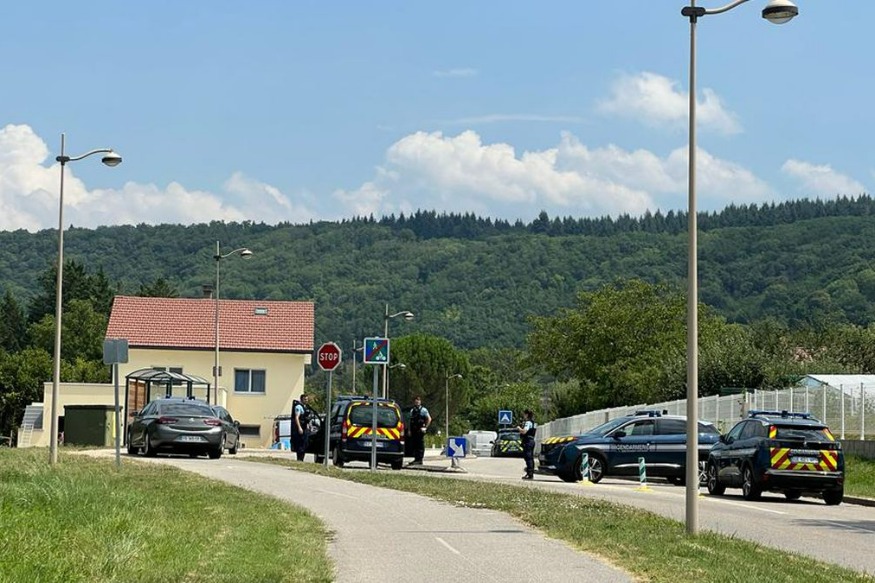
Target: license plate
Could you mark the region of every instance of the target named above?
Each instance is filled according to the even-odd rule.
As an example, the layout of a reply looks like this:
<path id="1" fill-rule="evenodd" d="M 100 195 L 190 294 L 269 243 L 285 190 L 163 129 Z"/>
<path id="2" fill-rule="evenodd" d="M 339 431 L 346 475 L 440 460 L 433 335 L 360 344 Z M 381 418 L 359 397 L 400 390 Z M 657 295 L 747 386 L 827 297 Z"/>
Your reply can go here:
<path id="1" fill-rule="evenodd" d="M 182 442 L 203 442 L 207 441 L 201 436 L 193 436 L 183 435 L 185 436 L 180 436 L 175 440 Z"/>
<path id="2" fill-rule="evenodd" d="M 815 464 L 820 462 L 819 458 L 815 457 L 810 457 L 807 456 L 803 457 L 792 457 L 791 460 L 792 463 L 811 464 Z"/>
<path id="3" fill-rule="evenodd" d="M 369 448 L 371 447 L 373 442 L 370 440 L 361 440 L 360 443 L 363 447 L 367 447 Z M 380 441 L 376 441 L 376 446 L 377 448 L 381 448 L 385 447 L 385 442 Z"/>

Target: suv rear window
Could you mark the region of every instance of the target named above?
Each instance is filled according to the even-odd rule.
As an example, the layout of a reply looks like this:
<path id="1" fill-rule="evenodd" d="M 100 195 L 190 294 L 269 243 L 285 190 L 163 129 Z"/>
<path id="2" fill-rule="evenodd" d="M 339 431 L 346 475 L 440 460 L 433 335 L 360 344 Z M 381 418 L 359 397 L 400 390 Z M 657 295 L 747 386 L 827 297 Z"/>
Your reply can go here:
<path id="1" fill-rule="evenodd" d="M 349 416 L 349 423 L 360 426 L 368 426 L 372 425 L 373 406 L 371 403 L 360 403 L 351 405 Z M 395 427 L 399 421 L 398 411 L 392 406 L 378 405 L 377 420 L 378 427 Z"/>
<path id="2" fill-rule="evenodd" d="M 185 415 L 198 416 L 215 417 L 216 415 L 209 406 L 190 403 L 164 403 L 166 404 L 161 404 L 159 408 L 160 414 L 175 415 Z"/>
<path id="3" fill-rule="evenodd" d="M 824 428 L 818 427 L 792 426 L 786 426 L 776 425 L 777 432 L 776 439 L 815 441 L 828 441 L 829 439 Z"/>

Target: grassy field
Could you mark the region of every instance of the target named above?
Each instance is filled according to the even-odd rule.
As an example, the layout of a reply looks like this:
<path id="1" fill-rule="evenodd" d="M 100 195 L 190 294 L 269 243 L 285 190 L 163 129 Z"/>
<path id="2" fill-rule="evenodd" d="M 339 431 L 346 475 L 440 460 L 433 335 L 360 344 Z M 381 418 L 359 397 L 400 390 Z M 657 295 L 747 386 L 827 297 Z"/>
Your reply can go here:
<path id="1" fill-rule="evenodd" d="M 328 533 L 318 520 L 307 512 L 274 499 L 204 479 L 170 467 L 141 463 L 125 463 L 118 472 L 112 460 L 95 459 L 62 451 L 58 466 L 50 468 L 47 449 L 0 449 L 0 583 L 39 582 L 120 582 L 129 583 L 152 582 L 331 582 L 332 566 L 327 554 Z"/>
<path id="2" fill-rule="evenodd" d="M 482 482 L 431 476 L 419 473 L 344 471 L 311 463 L 300 463 L 280 458 L 260 458 L 256 461 L 268 461 L 319 474 L 420 494 L 461 506 L 492 509 L 509 513 L 552 537 L 605 558 L 642 581 L 674 583 L 682 581 L 699 581 L 713 583 L 787 582 L 832 583 L 873 582 L 874 578 L 834 565 L 773 549 L 735 538 L 708 532 L 692 537 L 687 536 L 683 524 L 645 511 L 607 502 L 513 485 L 493 484 L 484 489 Z"/>

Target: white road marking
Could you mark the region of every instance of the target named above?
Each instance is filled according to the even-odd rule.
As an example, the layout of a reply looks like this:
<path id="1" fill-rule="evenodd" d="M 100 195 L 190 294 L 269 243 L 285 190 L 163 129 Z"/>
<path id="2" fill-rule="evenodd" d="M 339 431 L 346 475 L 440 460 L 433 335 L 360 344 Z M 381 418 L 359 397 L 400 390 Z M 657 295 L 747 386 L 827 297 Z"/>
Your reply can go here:
<path id="1" fill-rule="evenodd" d="M 751 505 L 728 500 L 723 500 L 710 496 L 702 498 L 715 503 L 725 504 L 735 506 L 746 508 L 762 512 L 783 515 L 788 514 L 786 512 L 765 508 L 761 506 Z"/>
<path id="2" fill-rule="evenodd" d="M 438 542 L 439 542 L 449 550 L 453 553 L 457 555 L 461 555 L 460 551 L 457 550 L 449 544 L 443 539 L 439 537 L 435 537 Z"/>

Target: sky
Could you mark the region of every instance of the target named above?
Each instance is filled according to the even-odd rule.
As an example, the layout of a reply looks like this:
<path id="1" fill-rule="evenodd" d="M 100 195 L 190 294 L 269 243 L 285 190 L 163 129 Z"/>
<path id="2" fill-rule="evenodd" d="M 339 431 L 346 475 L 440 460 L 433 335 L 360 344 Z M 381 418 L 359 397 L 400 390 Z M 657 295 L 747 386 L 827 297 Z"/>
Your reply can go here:
<path id="1" fill-rule="evenodd" d="M 545 211 L 552 217 L 594 217 L 687 209 L 690 24 L 680 13 L 683 1 L 659 0 L 522 2 L 515 0 L 415 2 L 313 0 L 90 2 L 35 1 L 7 3 L 0 47 L 0 230 L 58 228 L 60 134 L 66 133 L 66 155 L 76 156 L 98 148 L 114 148 L 125 160 L 118 168 L 103 167 L 97 154 L 65 166 L 64 226 L 242 221 L 297 223 L 434 210 L 529 222 Z M 729 205 L 868 194 L 875 181 L 872 39 L 875 1 L 797 0 L 800 16 L 779 27 L 760 17 L 766 0 L 751 0 L 728 12 L 702 17 L 697 27 L 698 210 L 715 212 Z M 698 2 L 710 9 L 724 2 Z"/>

